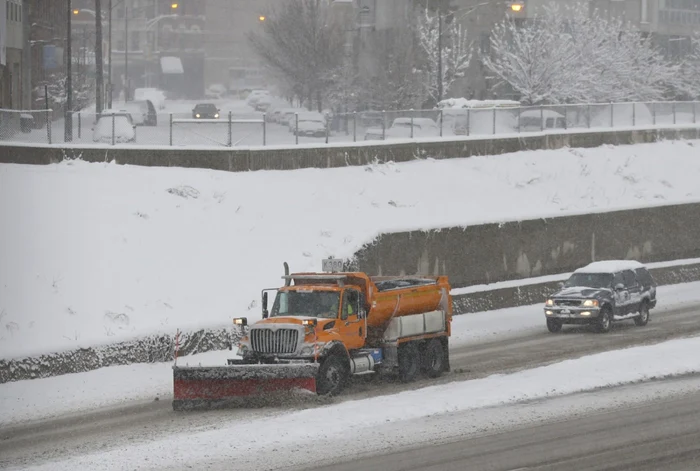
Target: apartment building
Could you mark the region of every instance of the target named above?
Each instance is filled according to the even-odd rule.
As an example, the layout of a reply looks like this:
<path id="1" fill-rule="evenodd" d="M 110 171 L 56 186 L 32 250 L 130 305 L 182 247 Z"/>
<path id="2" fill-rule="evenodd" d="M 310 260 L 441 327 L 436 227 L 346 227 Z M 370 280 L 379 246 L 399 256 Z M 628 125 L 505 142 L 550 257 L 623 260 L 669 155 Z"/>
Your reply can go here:
<path id="1" fill-rule="evenodd" d="M 11 109 L 19 109 L 23 107 L 23 87 L 29 86 L 23 81 L 23 58 L 24 40 L 23 23 L 25 14 L 22 0 L 0 0 L 0 108 Z"/>

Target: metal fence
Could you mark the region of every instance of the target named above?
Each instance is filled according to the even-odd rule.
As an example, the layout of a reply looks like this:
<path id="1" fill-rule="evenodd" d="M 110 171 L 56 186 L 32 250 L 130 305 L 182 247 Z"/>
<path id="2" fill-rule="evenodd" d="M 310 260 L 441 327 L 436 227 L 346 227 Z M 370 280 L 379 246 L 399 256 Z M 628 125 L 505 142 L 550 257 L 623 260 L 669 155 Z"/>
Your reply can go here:
<path id="1" fill-rule="evenodd" d="M 224 147 L 325 144 L 367 141 L 455 138 L 465 136 L 501 136 L 534 133 L 549 133 L 648 127 L 692 126 L 700 124 L 700 102 L 642 102 L 636 103 L 621 103 L 475 108 L 455 108 L 420 110 L 376 111 L 321 114 L 302 109 L 270 110 L 266 113 L 223 112 L 218 118 L 197 119 L 189 112 L 160 113 L 150 116 L 130 116 L 131 124 L 127 126 L 122 118 L 107 115 L 99 116 L 94 113 L 77 112 L 72 114 L 72 142 L 88 145 L 129 145 L 187 147 L 194 146 Z M 65 120 L 49 110 L 17 111 L 0 109 L 0 141 L 9 141 L 42 144 L 61 144 L 65 142 Z"/>

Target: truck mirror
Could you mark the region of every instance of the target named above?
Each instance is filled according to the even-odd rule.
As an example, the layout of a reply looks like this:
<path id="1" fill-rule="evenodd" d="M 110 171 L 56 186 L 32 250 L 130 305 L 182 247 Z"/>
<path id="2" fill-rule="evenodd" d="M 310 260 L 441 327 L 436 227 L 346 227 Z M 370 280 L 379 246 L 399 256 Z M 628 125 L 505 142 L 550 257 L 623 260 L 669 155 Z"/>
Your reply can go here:
<path id="1" fill-rule="evenodd" d="M 268 293 L 264 292 L 262 296 L 262 316 L 263 318 L 267 318 L 269 313 L 267 308 L 268 304 Z"/>
<path id="2" fill-rule="evenodd" d="M 619 291 L 624 290 L 625 287 L 623 283 L 619 283 L 615 285 L 615 290 Z"/>

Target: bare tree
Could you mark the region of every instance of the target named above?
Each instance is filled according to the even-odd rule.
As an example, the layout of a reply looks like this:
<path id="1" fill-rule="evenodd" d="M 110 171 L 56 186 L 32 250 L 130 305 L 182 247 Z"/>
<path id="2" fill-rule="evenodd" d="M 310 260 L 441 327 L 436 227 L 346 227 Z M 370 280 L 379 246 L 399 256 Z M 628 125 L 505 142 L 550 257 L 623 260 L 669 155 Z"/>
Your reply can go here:
<path id="1" fill-rule="evenodd" d="M 464 77 L 472 58 L 472 48 L 470 43 L 467 39 L 467 32 L 456 21 L 445 24 L 440 11 L 433 13 L 426 7 L 417 26 L 417 30 L 420 47 L 425 55 L 429 79 L 427 86 L 430 97 L 436 102 L 440 100 L 440 92 L 447 94 L 456 80 Z"/>
<path id="2" fill-rule="evenodd" d="M 328 79 L 330 72 L 339 66 L 342 60 L 344 41 L 343 29 L 332 19 L 327 3 L 320 0 L 294 0 L 277 5 L 266 16 L 263 26 L 263 33 L 251 33 L 248 38 L 252 46 L 273 72 L 286 80 L 289 89 L 294 90 L 306 103 L 310 110 L 315 99 L 319 112 L 323 107 L 323 97 L 329 85 Z"/>

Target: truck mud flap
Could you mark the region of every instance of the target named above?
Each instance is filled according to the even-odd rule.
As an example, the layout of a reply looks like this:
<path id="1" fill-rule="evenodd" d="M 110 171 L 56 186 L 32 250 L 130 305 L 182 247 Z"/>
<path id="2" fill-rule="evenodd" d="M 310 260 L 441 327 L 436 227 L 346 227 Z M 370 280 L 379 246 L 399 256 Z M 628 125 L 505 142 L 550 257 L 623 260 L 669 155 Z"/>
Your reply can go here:
<path id="1" fill-rule="evenodd" d="M 295 396 L 316 394 L 316 378 L 319 364 L 241 365 L 203 367 L 173 366 L 174 391 L 173 410 L 182 410 L 228 406 L 248 406 L 263 405 L 291 399 Z"/>

